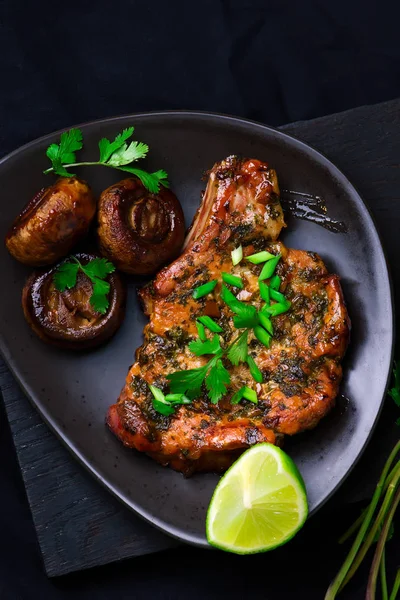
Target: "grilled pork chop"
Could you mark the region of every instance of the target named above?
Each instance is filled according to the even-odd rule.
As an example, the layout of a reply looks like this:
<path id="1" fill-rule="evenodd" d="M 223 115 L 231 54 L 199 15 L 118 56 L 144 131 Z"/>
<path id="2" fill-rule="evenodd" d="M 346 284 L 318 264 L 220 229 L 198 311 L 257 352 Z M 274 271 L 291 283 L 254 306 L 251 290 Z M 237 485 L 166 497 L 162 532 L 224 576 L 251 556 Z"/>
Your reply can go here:
<path id="1" fill-rule="evenodd" d="M 230 157 L 212 168 L 204 197 L 187 238 L 182 256 L 160 272 L 152 283 L 140 291 L 144 309 L 150 320 L 144 331 L 144 343 L 136 352 L 136 361 L 130 369 L 124 387 L 116 404 L 110 407 L 107 418 L 109 427 L 125 445 L 146 453 L 160 463 L 189 474 L 195 471 L 224 471 L 244 449 L 258 442 L 282 443 L 285 434 L 291 435 L 314 427 L 333 406 L 342 375 L 341 360 L 348 344 L 349 322 L 338 277 L 329 274 L 321 258 L 316 253 L 286 248 L 277 238 L 285 225 L 280 202 L 276 173 L 263 162 Z M 188 342 L 197 338 L 196 317 L 210 315 L 223 329 L 221 336 L 226 347 L 241 333 L 233 325 L 233 313 L 220 297 L 221 282 L 210 294 L 197 300 L 192 295 L 194 288 L 211 280 L 221 281 L 221 272 L 229 272 L 241 277 L 245 285 L 237 298 L 259 308 L 262 302 L 259 291 L 258 278 L 262 266 L 243 260 L 236 266 L 232 265 L 231 251 L 241 244 L 244 257 L 263 249 L 282 256 L 275 272 L 281 277 L 281 290 L 291 303 L 290 311 L 273 318 L 274 334 L 269 349 L 249 333 L 249 352 L 262 372 L 263 383 L 255 383 L 246 364 L 233 365 L 222 359 L 232 378 L 226 394 L 215 405 L 210 402 L 204 385 L 200 395 L 189 404 L 179 406 L 173 416 L 163 416 L 154 410 L 149 383 L 168 391 L 167 375 L 175 371 L 200 367 L 210 360 L 210 356 L 197 356 L 188 349 Z M 257 390 L 258 404 L 244 400 L 238 405 L 231 405 L 232 394 L 244 385 Z"/>

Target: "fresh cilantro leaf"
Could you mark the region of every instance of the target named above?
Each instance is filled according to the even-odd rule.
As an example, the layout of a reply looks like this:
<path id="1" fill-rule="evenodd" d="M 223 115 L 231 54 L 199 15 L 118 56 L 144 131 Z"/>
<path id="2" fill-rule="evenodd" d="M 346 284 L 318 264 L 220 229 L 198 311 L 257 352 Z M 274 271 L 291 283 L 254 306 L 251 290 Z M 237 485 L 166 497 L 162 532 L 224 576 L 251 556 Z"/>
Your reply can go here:
<path id="1" fill-rule="evenodd" d="M 58 291 L 62 292 L 68 289 L 73 288 L 76 284 L 77 274 L 80 266 L 76 263 L 66 262 L 60 265 L 57 269 L 55 273 L 53 278 L 55 287 Z"/>
<path id="2" fill-rule="evenodd" d="M 109 302 L 107 297 L 110 290 L 110 284 L 106 281 L 104 281 L 95 277 L 91 279 L 93 283 L 93 292 L 90 298 L 90 303 L 96 311 L 102 314 L 105 314 L 109 305 Z"/>
<path id="3" fill-rule="evenodd" d="M 84 265 L 81 264 L 78 259 L 72 256 L 73 262 L 66 262 L 61 264 L 56 270 L 53 278 L 56 289 L 61 292 L 73 288 L 76 284 L 78 271 L 80 270 L 92 281 L 93 287 L 93 291 L 90 299 L 90 303 L 96 311 L 102 314 L 106 313 L 109 306 L 108 295 L 110 291 L 110 285 L 105 279 L 107 275 L 115 271 L 115 266 L 104 258 L 96 258 Z"/>
<path id="4" fill-rule="evenodd" d="M 216 333 L 211 340 L 201 341 L 203 340 L 198 340 L 190 342 L 188 346 L 191 352 L 198 356 L 209 354 L 214 354 L 218 353 L 221 349 L 219 336 Z"/>
<path id="5" fill-rule="evenodd" d="M 161 184 L 165 187 L 169 188 L 169 183 L 167 179 L 167 174 L 163 169 L 153 173 L 149 173 L 143 170 L 131 167 L 125 166 L 119 167 L 119 169 L 137 176 L 145 187 L 152 193 L 158 193 Z"/>
<path id="6" fill-rule="evenodd" d="M 209 365 L 208 363 L 205 365 L 198 368 L 173 372 L 166 377 L 170 382 L 170 386 L 172 393 L 181 393 L 185 394 L 189 391 L 189 397 L 193 397 L 192 393 L 199 391 L 206 375 Z"/>
<path id="7" fill-rule="evenodd" d="M 255 327 L 259 324 L 259 320 L 258 316 L 255 311 L 253 315 L 243 317 L 241 316 L 237 316 L 233 317 L 233 321 L 234 327 L 238 329 L 245 328 L 251 328 Z"/>
<path id="8" fill-rule="evenodd" d="M 224 366 L 220 357 L 212 366 L 205 380 L 206 387 L 209 393 L 211 403 L 216 404 L 220 399 L 226 392 L 227 386 L 230 382 L 230 374 Z"/>
<path id="9" fill-rule="evenodd" d="M 248 353 L 248 331 L 245 331 L 240 335 L 229 349 L 227 353 L 227 356 L 231 363 L 236 366 L 241 362 L 243 362 L 246 360 Z"/>
<path id="10" fill-rule="evenodd" d="M 388 392 L 388 393 L 394 401 L 399 408 L 400 406 L 400 361 L 395 361 L 394 364 L 393 374 L 394 380 L 394 385 Z"/>
<path id="11" fill-rule="evenodd" d="M 85 274 L 91 279 L 95 277 L 103 279 L 109 274 L 115 271 L 115 266 L 105 258 L 96 258 L 81 267 Z"/>
<path id="12" fill-rule="evenodd" d="M 118 134 L 113 142 L 111 142 L 106 138 L 102 138 L 99 143 L 100 157 L 100 162 L 104 163 L 108 161 L 112 154 L 125 144 L 126 140 L 130 138 L 133 135 L 134 129 L 133 125 Z"/>
<path id="13" fill-rule="evenodd" d="M 119 167 L 117 166 L 125 165 L 143 158 L 147 155 L 149 149 L 148 145 L 141 142 L 135 142 L 130 142 L 129 147 L 126 143 L 113 153 L 107 162 L 107 164 L 112 166 Z"/>
<path id="14" fill-rule="evenodd" d="M 135 168 L 127 165 L 146 156 L 149 150 L 148 145 L 142 142 L 133 141 L 128 144 L 127 140 L 131 137 L 134 131 L 134 127 L 128 127 L 118 134 L 113 142 L 103 137 L 99 143 L 99 161 L 77 163 L 75 153 L 83 147 L 82 138 L 82 132 L 78 129 L 72 129 L 61 134 L 59 144 L 51 144 L 47 149 L 46 154 L 53 165 L 44 171 L 45 174 L 52 172 L 65 177 L 70 177 L 75 174 L 68 171 L 69 167 L 84 165 L 100 165 L 121 170 L 137 176 L 145 187 L 152 193 L 158 193 L 161 184 L 168 189 L 169 185 L 167 173 L 162 169 L 150 174 L 144 170 Z"/>
<path id="15" fill-rule="evenodd" d="M 76 160 L 75 152 L 82 149 L 83 145 L 82 140 L 82 133 L 80 129 L 70 129 L 70 130 L 62 133 L 60 137 L 60 144 L 51 144 L 47 149 L 46 154 L 51 161 L 54 172 L 59 175 L 69 177 L 74 174 L 68 172 L 63 165 L 70 163 L 74 163 Z"/>

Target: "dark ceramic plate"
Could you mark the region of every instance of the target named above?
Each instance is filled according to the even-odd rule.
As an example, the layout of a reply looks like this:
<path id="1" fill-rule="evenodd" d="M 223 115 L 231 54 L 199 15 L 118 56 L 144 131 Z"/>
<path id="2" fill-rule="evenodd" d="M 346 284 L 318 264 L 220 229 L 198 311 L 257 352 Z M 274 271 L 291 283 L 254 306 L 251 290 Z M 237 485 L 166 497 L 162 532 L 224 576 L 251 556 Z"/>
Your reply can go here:
<path id="1" fill-rule="evenodd" d="M 344 221 L 349 228 L 346 234 L 332 233 L 313 223 L 291 219 L 283 240 L 290 246 L 319 252 L 332 272 L 340 274 L 353 326 L 351 343 L 344 365 L 343 395 L 350 400 L 346 410 L 337 409 L 314 430 L 287 442 L 286 448 L 296 462 L 306 482 L 311 512 L 315 512 L 341 484 L 363 451 L 380 412 L 390 371 L 393 337 L 393 318 L 390 283 L 382 246 L 369 213 L 359 195 L 342 173 L 322 155 L 294 138 L 264 126 L 235 118 L 199 113 L 172 112 L 137 115 L 104 120 L 82 126 L 85 142 L 82 161 L 97 155 L 97 141 L 103 136 L 112 137 L 124 127 L 134 124 L 138 137 L 151 146 L 149 169 L 165 168 L 169 174 L 172 187 L 181 201 L 189 225 L 205 185 L 203 174 L 214 162 L 234 153 L 266 160 L 276 168 L 282 188 L 320 195 L 325 198 L 331 217 Z M 127 313 L 124 325 L 108 345 L 89 353 L 76 354 L 47 347 L 31 333 L 23 317 L 20 300 L 22 287 L 30 269 L 14 261 L 2 247 L 1 255 L 2 293 L 0 298 L 1 348 L 5 358 L 27 395 L 45 420 L 71 451 L 103 485 L 144 518 L 167 533 L 187 542 L 206 547 L 205 518 L 208 504 L 218 479 L 214 474 L 198 475 L 186 480 L 180 473 L 160 467 L 144 455 L 124 449 L 105 427 L 104 420 L 107 408 L 118 396 L 136 348 L 141 344 L 143 327 L 146 321 L 137 302 L 134 279 L 129 285 Z M 47 165 L 45 149 L 59 137 L 53 134 L 29 144 L 2 160 L 0 164 L 2 195 L 0 234 L 2 239 L 16 214 L 36 191 L 52 182 L 52 176 L 41 175 Z M 124 176 L 120 172 L 89 167 L 79 171 L 97 193 Z"/>

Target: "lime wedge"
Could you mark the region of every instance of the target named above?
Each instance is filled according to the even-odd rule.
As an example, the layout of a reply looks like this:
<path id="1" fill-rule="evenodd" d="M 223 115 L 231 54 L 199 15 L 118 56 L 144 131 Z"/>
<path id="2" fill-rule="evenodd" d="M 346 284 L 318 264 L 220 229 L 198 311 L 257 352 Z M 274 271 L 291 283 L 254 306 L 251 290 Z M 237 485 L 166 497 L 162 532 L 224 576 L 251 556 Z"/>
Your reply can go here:
<path id="1" fill-rule="evenodd" d="M 308 515 L 308 506 L 304 482 L 295 464 L 285 452 L 269 443 L 260 443 L 245 451 L 223 476 L 216 487 L 208 509 L 206 527 L 207 539 L 210 544 L 220 549 L 239 554 L 247 554 L 271 550 L 289 541 L 303 525 Z"/>

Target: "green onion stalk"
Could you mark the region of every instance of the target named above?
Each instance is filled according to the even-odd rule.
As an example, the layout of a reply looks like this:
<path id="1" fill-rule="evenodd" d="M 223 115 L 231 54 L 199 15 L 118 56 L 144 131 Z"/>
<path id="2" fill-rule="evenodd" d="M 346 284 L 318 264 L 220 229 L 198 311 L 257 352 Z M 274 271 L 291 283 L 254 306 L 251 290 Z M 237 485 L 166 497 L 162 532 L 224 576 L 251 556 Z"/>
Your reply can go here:
<path id="1" fill-rule="evenodd" d="M 325 596 L 325 600 L 334 600 L 337 595 L 350 580 L 356 572 L 379 532 L 378 541 L 369 577 L 366 600 L 375 600 L 378 575 L 380 574 L 382 595 L 383 600 L 395 600 L 400 584 L 400 576 L 398 571 L 390 596 L 388 596 L 387 587 L 385 561 L 385 546 L 395 512 L 400 501 L 400 458 L 395 461 L 400 451 L 400 439 L 395 446 L 386 462 L 369 506 L 366 510 L 340 539 L 341 544 L 350 537 L 358 530 L 356 537 L 344 562 L 335 578 L 332 582 Z M 382 501 L 378 513 L 374 521 L 374 515 L 381 499 Z"/>

